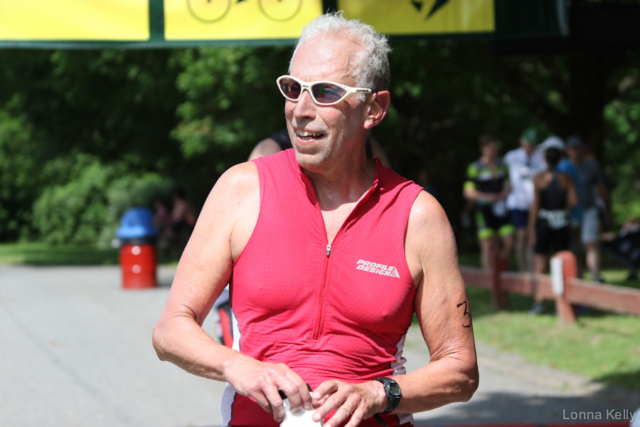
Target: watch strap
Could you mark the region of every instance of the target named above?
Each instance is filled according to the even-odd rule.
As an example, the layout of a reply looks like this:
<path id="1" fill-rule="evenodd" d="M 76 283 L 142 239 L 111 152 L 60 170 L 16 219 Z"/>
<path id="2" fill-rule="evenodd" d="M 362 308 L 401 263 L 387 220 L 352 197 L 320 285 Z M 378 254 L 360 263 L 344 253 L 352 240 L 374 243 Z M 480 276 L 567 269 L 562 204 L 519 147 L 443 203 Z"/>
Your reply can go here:
<path id="1" fill-rule="evenodd" d="M 384 427 L 388 427 L 387 425 L 379 414 L 375 413 L 377 414 L 374 414 L 374 417 L 379 424 Z"/>

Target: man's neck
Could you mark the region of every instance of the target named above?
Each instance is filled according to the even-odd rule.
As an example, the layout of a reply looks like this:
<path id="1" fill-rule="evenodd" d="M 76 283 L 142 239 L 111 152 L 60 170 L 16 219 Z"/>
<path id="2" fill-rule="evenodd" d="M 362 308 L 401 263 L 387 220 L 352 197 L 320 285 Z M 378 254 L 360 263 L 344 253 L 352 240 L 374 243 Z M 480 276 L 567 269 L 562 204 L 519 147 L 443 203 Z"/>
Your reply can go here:
<path id="1" fill-rule="evenodd" d="M 343 156 L 341 162 L 323 170 L 311 171 L 303 168 L 305 174 L 309 177 L 313 187 L 320 206 L 323 211 L 329 211 L 337 209 L 341 206 L 346 204 L 355 203 L 361 198 L 372 185 L 376 171 L 375 163 L 367 159 L 363 151 L 362 156 L 352 157 L 347 155 Z"/>
<path id="2" fill-rule="evenodd" d="M 488 158 L 484 156 L 483 155 L 480 159 L 482 163 L 483 163 L 487 165 L 491 165 L 492 166 L 497 164 L 497 158 L 491 159 Z"/>

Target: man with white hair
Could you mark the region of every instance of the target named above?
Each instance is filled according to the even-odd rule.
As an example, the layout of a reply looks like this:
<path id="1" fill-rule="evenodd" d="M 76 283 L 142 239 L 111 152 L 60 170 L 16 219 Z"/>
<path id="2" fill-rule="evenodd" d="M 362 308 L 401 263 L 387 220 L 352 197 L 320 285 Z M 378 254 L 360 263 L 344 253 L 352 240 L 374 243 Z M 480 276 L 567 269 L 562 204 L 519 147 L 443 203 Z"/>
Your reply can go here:
<path id="1" fill-rule="evenodd" d="M 222 405 L 223 426 L 276 426 L 284 418 L 283 400 L 279 392 L 285 392 L 291 408 L 312 410 L 314 422 L 324 419 L 327 427 L 349 426 L 410 425 L 413 413 L 428 410 L 451 402 L 468 400 L 477 388 L 478 374 L 469 306 L 457 259 L 454 237 L 444 211 L 432 197 L 416 185 L 364 155 L 367 132 L 382 121 L 390 104 L 387 39 L 359 21 L 345 19 L 339 14 L 327 14 L 307 24 L 291 59 L 289 74 L 277 80 L 285 99 L 285 119 L 294 148 L 235 166 L 219 178 L 204 207 L 190 241 L 180 261 L 165 309 L 154 331 L 153 342 L 160 359 L 167 360 L 196 375 L 228 383 Z M 233 350 L 221 345 L 205 333 L 200 325 L 229 281 L 235 333 Z M 408 375 L 403 366 L 402 347 L 415 311 L 430 353 L 430 363 Z"/>

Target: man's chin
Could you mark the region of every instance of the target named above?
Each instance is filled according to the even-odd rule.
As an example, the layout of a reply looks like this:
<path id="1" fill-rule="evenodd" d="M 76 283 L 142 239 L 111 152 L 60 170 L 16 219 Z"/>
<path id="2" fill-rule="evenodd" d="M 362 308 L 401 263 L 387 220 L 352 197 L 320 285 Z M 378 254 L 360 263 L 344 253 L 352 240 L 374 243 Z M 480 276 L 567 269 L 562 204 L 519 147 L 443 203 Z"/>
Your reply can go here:
<path id="1" fill-rule="evenodd" d="M 324 160 L 324 156 L 322 152 L 312 151 L 314 152 L 308 152 L 300 151 L 296 148 L 296 159 L 298 163 L 302 168 L 314 171 L 319 168 L 322 164 Z"/>

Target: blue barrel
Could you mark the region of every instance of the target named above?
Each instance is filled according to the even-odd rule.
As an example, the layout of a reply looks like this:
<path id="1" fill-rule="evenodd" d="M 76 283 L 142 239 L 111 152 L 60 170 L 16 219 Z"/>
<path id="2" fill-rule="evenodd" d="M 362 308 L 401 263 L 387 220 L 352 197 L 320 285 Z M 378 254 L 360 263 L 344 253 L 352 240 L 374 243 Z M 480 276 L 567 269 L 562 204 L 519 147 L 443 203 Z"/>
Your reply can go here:
<path id="1" fill-rule="evenodd" d="M 116 236 L 123 241 L 140 240 L 154 240 L 158 233 L 158 232 L 153 223 L 153 213 L 150 209 L 139 207 L 134 207 L 126 211 L 121 218 L 121 226 L 116 232 Z"/>

